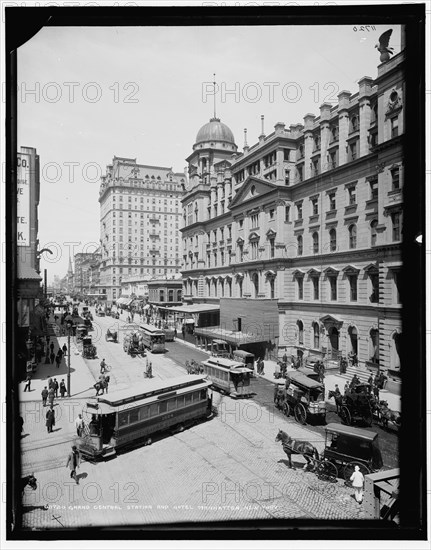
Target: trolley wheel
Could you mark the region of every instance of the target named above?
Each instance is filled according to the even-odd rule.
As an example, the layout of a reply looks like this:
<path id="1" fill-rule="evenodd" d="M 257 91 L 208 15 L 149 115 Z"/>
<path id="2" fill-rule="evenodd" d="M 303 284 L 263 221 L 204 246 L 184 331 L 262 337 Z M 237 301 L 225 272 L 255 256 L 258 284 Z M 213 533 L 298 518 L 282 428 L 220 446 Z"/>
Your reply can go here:
<path id="1" fill-rule="evenodd" d="M 351 413 L 347 407 L 343 405 L 340 410 L 339 415 L 343 423 L 347 425 L 351 425 L 352 421 Z"/>
<path id="2" fill-rule="evenodd" d="M 306 410 L 303 404 L 300 403 L 295 406 L 294 412 L 296 421 L 302 424 L 306 424 L 306 417 L 307 415 Z"/>
<path id="3" fill-rule="evenodd" d="M 283 414 L 288 417 L 289 416 L 291 412 L 289 403 L 285 402 L 282 407 Z"/>
<path id="4" fill-rule="evenodd" d="M 317 469 L 317 475 L 320 480 L 326 481 L 335 482 L 337 478 L 338 474 L 338 470 L 335 464 L 326 460 L 319 463 Z"/>
<path id="5" fill-rule="evenodd" d="M 352 474 L 355 470 L 355 466 L 359 466 L 359 468 L 361 472 L 364 476 L 370 473 L 370 469 L 365 465 L 362 463 L 353 461 L 353 462 L 348 463 L 344 468 L 344 478 L 346 482 L 350 483 L 350 478 Z"/>

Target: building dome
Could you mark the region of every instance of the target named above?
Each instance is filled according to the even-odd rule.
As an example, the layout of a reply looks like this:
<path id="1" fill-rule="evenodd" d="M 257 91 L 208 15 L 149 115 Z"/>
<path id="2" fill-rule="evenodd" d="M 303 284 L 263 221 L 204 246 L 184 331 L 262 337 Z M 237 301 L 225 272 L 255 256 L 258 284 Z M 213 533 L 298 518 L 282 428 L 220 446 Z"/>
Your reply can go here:
<path id="1" fill-rule="evenodd" d="M 235 145 L 234 137 L 232 132 L 228 126 L 221 122 L 219 118 L 211 118 L 209 122 L 204 125 L 199 131 L 196 138 L 196 144 L 204 142 L 210 142 L 221 141 L 229 143 Z"/>

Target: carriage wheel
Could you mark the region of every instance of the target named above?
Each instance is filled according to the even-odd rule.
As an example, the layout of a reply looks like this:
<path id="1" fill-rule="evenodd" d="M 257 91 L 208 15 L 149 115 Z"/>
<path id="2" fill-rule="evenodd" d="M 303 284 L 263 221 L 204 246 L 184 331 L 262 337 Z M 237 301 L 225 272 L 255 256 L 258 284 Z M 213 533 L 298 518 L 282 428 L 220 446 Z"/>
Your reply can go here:
<path id="1" fill-rule="evenodd" d="M 352 421 L 351 413 L 347 407 L 343 405 L 340 410 L 339 415 L 341 419 L 344 424 L 351 425 Z"/>
<path id="2" fill-rule="evenodd" d="M 373 423 L 373 416 L 371 412 L 370 412 L 363 416 L 363 422 L 364 422 L 366 426 L 371 427 Z"/>
<path id="3" fill-rule="evenodd" d="M 306 424 L 306 417 L 307 415 L 306 410 L 303 404 L 300 403 L 296 405 L 294 412 L 296 421 L 302 424 Z"/>
<path id="4" fill-rule="evenodd" d="M 317 474 L 319 479 L 332 482 L 336 481 L 338 474 L 338 470 L 335 464 L 329 461 L 323 461 L 318 464 L 317 470 Z"/>
<path id="5" fill-rule="evenodd" d="M 291 412 L 289 403 L 285 402 L 282 407 L 283 414 L 288 417 L 289 416 Z"/>
<path id="6" fill-rule="evenodd" d="M 370 469 L 365 465 L 359 462 L 351 462 L 344 467 L 344 478 L 346 482 L 350 483 L 350 478 L 352 474 L 355 470 L 355 466 L 359 466 L 359 468 L 361 472 L 364 476 L 370 473 Z"/>

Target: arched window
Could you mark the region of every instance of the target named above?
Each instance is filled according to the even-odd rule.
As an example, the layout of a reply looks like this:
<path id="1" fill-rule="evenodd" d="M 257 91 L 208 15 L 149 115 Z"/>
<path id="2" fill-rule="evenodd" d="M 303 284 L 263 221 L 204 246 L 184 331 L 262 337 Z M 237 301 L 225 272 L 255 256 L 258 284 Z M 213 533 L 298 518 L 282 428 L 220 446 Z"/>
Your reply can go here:
<path id="1" fill-rule="evenodd" d="M 255 298 L 257 298 L 259 293 L 259 277 L 257 273 L 255 273 L 252 277 L 252 281 L 254 288 L 255 294 Z"/>
<path id="2" fill-rule="evenodd" d="M 222 278 L 220 281 L 220 296 L 223 297 L 224 297 L 224 281 Z"/>
<path id="3" fill-rule="evenodd" d="M 210 282 L 208 279 L 207 284 L 207 294 L 209 298 L 210 296 L 211 290 L 210 286 Z"/>
<path id="4" fill-rule="evenodd" d="M 302 321 L 298 320 L 297 322 L 298 334 L 298 345 L 303 345 L 304 343 L 304 330 Z"/>
<path id="5" fill-rule="evenodd" d="M 351 224 L 348 229 L 349 233 L 349 248 L 351 249 L 355 249 L 357 244 L 357 231 L 356 226 L 355 224 Z"/>
<path id="6" fill-rule="evenodd" d="M 297 246 L 298 256 L 302 256 L 303 252 L 303 239 L 302 235 L 299 235 L 297 238 Z"/>
<path id="7" fill-rule="evenodd" d="M 239 278 L 238 283 L 239 297 L 243 298 L 243 281 L 244 280 L 240 279 Z"/>
<path id="8" fill-rule="evenodd" d="M 313 325 L 313 329 L 314 349 L 320 349 L 320 333 L 319 324 L 316 322 L 314 322 Z"/>
<path id="9" fill-rule="evenodd" d="M 371 238 L 371 246 L 375 246 L 376 245 L 377 237 L 377 228 L 378 222 L 377 220 L 373 220 L 370 224 Z"/>
<path id="10" fill-rule="evenodd" d="M 317 232 L 314 232 L 312 236 L 313 244 L 313 253 L 316 254 L 319 252 L 319 236 Z"/>
<path id="11" fill-rule="evenodd" d="M 336 230 L 337 229 L 333 228 L 329 231 L 330 245 L 330 251 L 336 251 L 337 245 L 337 241 Z"/>

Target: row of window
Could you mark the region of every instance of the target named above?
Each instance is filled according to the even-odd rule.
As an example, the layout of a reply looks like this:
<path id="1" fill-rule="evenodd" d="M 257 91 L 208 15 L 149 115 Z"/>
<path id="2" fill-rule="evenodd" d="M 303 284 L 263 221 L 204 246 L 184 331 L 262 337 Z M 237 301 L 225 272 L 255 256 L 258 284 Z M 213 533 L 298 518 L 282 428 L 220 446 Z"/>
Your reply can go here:
<path id="1" fill-rule="evenodd" d="M 232 290 L 232 279 L 214 279 L 212 281 L 207 279 L 206 286 L 206 292 L 208 297 L 233 297 Z M 188 282 L 184 282 L 185 294 L 198 296 L 198 281 L 192 281 Z M 254 298 L 260 297 L 260 291 L 259 278 L 258 274 L 254 274 L 251 278 L 253 295 Z M 275 278 L 269 278 L 267 282 L 269 298 L 273 299 L 276 297 L 275 286 Z M 238 279 L 236 283 L 237 285 L 237 297 L 244 297 L 243 279 Z"/>
<path id="2" fill-rule="evenodd" d="M 356 302 L 358 298 L 358 274 L 346 275 L 349 284 L 350 298 L 350 302 Z M 379 291 L 378 274 L 370 274 L 369 278 L 371 285 L 371 292 L 369 296 L 369 301 L 373 303 L 377 303 L 379 299 Z M 338 283 L 336 275 L 328 275 L 329 297 L 331 301 L 337 301 L 338 297 L 337 284 Z M 314 300 L 320 300 L 320 276 L 311 276 L 312 294 Z M 304 276 L 297 276 L 297 300 L 304 300 Z"/>
<path id="3" fill-rule="evenodd" d="M 164 413 L 181 409 L 193 404 L 202 402 L 207 399 L 207 393 L 205 389 L 193 392 L 166 400 L 136 408 L 119 412 L 119 425 L 120 427 L 153 418 Z"/>

